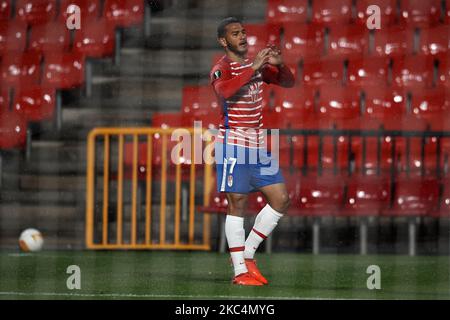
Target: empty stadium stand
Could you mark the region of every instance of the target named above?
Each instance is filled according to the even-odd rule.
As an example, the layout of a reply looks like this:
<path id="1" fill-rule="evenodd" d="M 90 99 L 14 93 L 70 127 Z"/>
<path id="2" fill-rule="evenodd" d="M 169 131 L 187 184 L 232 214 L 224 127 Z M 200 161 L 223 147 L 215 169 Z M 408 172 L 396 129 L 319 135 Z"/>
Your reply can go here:
<path id="1" fill-rule="evenodd" d="M 54 248 L 83 247 L 86 158 L 86 136 L 96 126 L 149 126 L 161 128 L 191 127 L 195 121 L 201 121 L 204 128 L 217 128 L 222 110 L 210 85 L 208 75 L 211 67 L 222 55 L 216 40 L 216 24 L 225 16 L 234 15 L 245 18 L 250 57 L 269 44 L 280 45 L 286 63 L 296 75 L 296 85 L 289 89 L 265 85 L 264 121 L 265 128 L 281 130 L 279 163 L 285 172 L 292 204 L 287 216 L 296 223 L 282 225 L 271 245 L 289 249 L 289 239 L 281 231 L 307 225 L 313 235 L 305 241 L 314 253 L 321 251 L 320 228 L 339 218 L 360 226 L 359 244 L 346 251 L 366 253 L 372 251 L 393 252 L 389 242 L 372 244 L 366 228 L 381 228 L 395 220 L 399 229 L 406 220 L 409 237 L 404 239 L 403 248 L 410 254 L 434 252 L 436 243 L 420 233 L 417 224 L 448 220 L 450 211 L 449 162 L 450 147 L 449 94 L 450 4 L 448 0 L 413 1 L 403 0 L 273 0 L 244 2 L 228 1 L 56 0 L 1 0 L 0 5 L 0 221 L 12 214 L 21 223 L 9 222 L 3 227 L 9 231 L 0 235 L 0 246 L 13 246 L 16 231 L 24 226 L 43 223 L 43 232 L 60 233 L 50 245 Z M 226 200 L 223 194 L 211 192 L 209 206 L 199 206 L 198 211 L 213 213 L 214 224 L 218 226 L 226 210 Z M 145 181 L 148 161 L 147 141 L 138 141 L 138 180 Z M 162 163 L 160 136 L 152 136 L 152 170 L 160 179 Z M 133 143 L 124 141 L 124 159 L 126 184 L 133 177 Z M 366 25 L 370 4 L 381 8 L 381 29 L 369 30 Z M 64 23 L 73 12 L 73 4 L 81 8 L 81 30 L 68 30 Z M 257 193 L 249 198 L 249 216 L 253 217 L 265 204 L 264 196 Z M 169 165 L 168 182 L 174 179 L 174 166 Z M 327 243 L 328 250 L 336 253 L 336 244 Z M 182 172 L 183 182 L 189 181 L 189 172 Z M 117 179 L 117 173 L 111 170 L 111 179 Z M 416 245 L 417 238 L 423 240 L 421 246 Z M 185 165 L 193 159 L 183 158 Z M 435 233 L 431 238 L 441 241 Z M 169 148 L 177 143 L 171 140 Z"/>

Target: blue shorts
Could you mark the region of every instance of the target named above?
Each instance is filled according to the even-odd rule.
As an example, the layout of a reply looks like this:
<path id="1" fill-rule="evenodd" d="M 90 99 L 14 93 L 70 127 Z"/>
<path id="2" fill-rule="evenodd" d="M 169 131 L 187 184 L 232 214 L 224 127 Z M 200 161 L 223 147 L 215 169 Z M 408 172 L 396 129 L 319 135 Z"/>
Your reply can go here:
<path id="1" fill-rule="evenodd" d="M 272 158 L 271 154 L 265 149 L 254 149 L 222 143 L 215 143 L 215 154 L 217 181 L 217 192 L 240 193 L 247 193 L 256 191 L 260 188 L 269 185 L 279 183 L 284 183 L 284 179 L 281 172 L 277 159 Z"/>

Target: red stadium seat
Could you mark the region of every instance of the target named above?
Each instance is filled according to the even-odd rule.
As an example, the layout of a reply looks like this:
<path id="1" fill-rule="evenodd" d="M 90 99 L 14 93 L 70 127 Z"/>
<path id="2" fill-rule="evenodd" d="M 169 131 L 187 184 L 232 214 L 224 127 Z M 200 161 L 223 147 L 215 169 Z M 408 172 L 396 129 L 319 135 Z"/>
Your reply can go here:
<path id="1" fill-rule="evenodd" d="M 210 194 L 210 198 L 209 205 L 200 207 L 199 209 L 201 212 L 205 212 L 222 214 L 226 214 L 228 210 L 228 201 L 225 192 L 217 192 L 214 183 L 213 188 Z M 248 195 L 247 208 L 246 214 L 251 215 L 257 215 L 266 204 L 265 198 L 261 192 L 253 192 Z"/>
<path id="2" fill-rule="evenodd" d="M 411 178 L 401 177 L 395 184 L 394 199 L 392 207 L 382 211 L 382 215 L 393 216 L 425 216 L 436 210 L 438 204 L 439 192 L 439 183 L 434 179 Z"/>
<path id="3" fill-rule="evenodd" d="M 444 20 L 447 25 L 450 24 L 450 0 L 445 0 L 445 4 L 446 12 L 444 12 L 444 16 L 445 14 Z"/>
<path id="4" fill-rule="evenodd" d="M 216 185 L 214 182 L 209 198 L 210 198 L 208 206 L 201 206 L 197 209 L 201 212 L 206 213 L 210 213 L 225 214 L 227 213 L 228 205 L 228 201 L 226 197 L 226 193 L 222 192 L 217 192 L 216 189 Z"/>
<path id="5" fill-rule="evenodd" d="M 282 168 L 290 168 L 292 164 L 291 161 L 291 147 L 290 138 L 286 135 L 280 135 L 279 140 L 279 147 L 278 158 L 279 166 Z M 296 151 L 299 151 L 292 149 L 293 153 L 292 152 L 293 156 Z"/>
<path id="6" fill-rule="evenodd" d="M 420 173 L 423 166 L 425 169 L 430 168 L 429 160 L 435 158 L 434 154 L 430 153 L 426 155 L 425 164 L 422 161 L 421 153 L 423 140 L 421 136 L 417 136 L 408 138 L 403 136 L 397 137 L 386 136 L 383 142 L 386 146 L 387 152 L 391 153 L 395 138 L 395 144 L 396 170 L 403 172 Z M 388 119 L 384 121 L 384 127 L 386 130 L 424 132 L 427 128 L 427 122 L 411 115 L 406 115 L 399 119 Z M 435 161 L 431 161 L 431 167 L 434 168 Z M 426 150 L 431 150 L 434 148 L 430 148 L 425 145 Z M 425 141 L 425 143 L 430 143 L 430 141 Z M 409 147 L 408 144 L 408 139 L 409 141 Z"/>
<path id="7" fill-rule="evenodd" d="M 426 119 L 443 117 L 447 116 L 450 108 L 450 104 L 449 95 L 444 87 L 438 87 L 430 89 L 422 90 L 415 90 L 412 92 L 411 103 L 411 111 L 415 116 Z"/>
<path id="8" fill-rule="evenodd" d="M 254 57 L 260 51 L 269 45 L 269 44 L 273 44 L 279 46 L 280 42 L 279 35 L 279 26 L 267 24 L 245 24 L 244 27 L 246 31 L 248 47 L 248 57 Z"/>
<path id="9" fill-rule="evenodd" d="M 441 56 L 439 60 L 438 71 L 438 84 L 444 85 L 447 89 L 448 91 L 450 87 L 450 54 L 445 55 L 447 56 Z"/>
<path id="10" fill-rule="evenodd" d="M 249 214 L 252 215 L 256 215 L 264 208 L 266 204 L 266 200 L 264 196 L 261 192 L 253 192 L 248 194 L 248 204 L 247 209 Z"/>
<path id="11" fill-rule="evenodd" d="M 419 53 L 425 55 L 446 55 L 450 48 L 450 26 L 440 26 L 433 28 L 425 28 L 421 29 L 420 36 Z"/>
<path id="12" fill-rule="evenodd" d="M 308 0 L 269 0 L 267 5 L 266 16 L 266 22 L 281 25 L 287 22 L 296 22 L 303 23 L 307 22 L 308 16 Z"/>
<path id="13" fill-rule="evenodd" d="M 368 175 L 374 175 L 378 173 L 378 165 L 380 170 L 381 171 L 390 168 L 391 160 L 389 150 L 387 145 L 383 143 L 383 139 L 369 136 L 365 137 L 356 136 L 352 136 L 351 143 L 351 152 L 353 157 L 350 168 L 351 172 Z M 347 130 L 366 131 L 364 130 L 379 131 L 382 123 L 377 119 L 371 118 L 364 115 L 358 118 L 337 120 L 335 123 L 338 129 Z M 348 150 L 349 137 L 341 137 L 342 143 L 346 151 Z M 378 160 L 378 143 L 379 141 L 380 153 L 380 157 Z"/>
<path id="14" fill-rule="evenodd" d="M 421 145 L 422 141 L 421 137 L 411 137 L 408 148 L 407 137 L 393 137 L 380 131 L 380 137 L 353 138 L 353 145 L 357 145 L 359 148 L 353 148 L 355 155 L 355 171 L 360 172 L 364 171 L 367 175 L 371 175 L 381 173 L 388 173 L 392 168 L 394 158 L 396 161 L 394 170 L 406 170 L 419 172 L 422 166 L 421 159 Z M 382 124 L 383 130 L 400 131 L 412 131 L 423 132 L 426 128 L 426 123 L 419 119 L 406 115 L 401 118 L 385 118 Z M 374 122 L 371 124 L 372 119 L 365 116 L 357 120 L 360 124 L 361 129 L 366 130 L 376 130 L 381 127 Z M 393 151 L 393 142 L 395 138 L 395 148 Z"/>
<path id="15" fill-rule="evenodd" d="M 332 119 L 348 119 L 360 117 L 361 109 L 359 93 L 355 90 L 348 90 L 347 88 L 340 86 L 333 86 L 323 85 L 320 90 L 319 104 L 318 105 L 317 110 L 321 117 L 324 117 Z"/>
<path id="16" fill-rule="evenodd" d="M 306 168 L 316 170 L 321 166 L 324 170 L 336 170 L 340 171 L 348 169 L 349 159 L 348 141 L 344 136 L 338 137 L 326 136 L 322 138 L 322 145 L 321 154 L 319 157 L 320 143 L 320 139 L 318 135 L 308 135 L 306 142 L 305 137 L 301 135 L 292 135 L 292 147 L 294 152 L 292 165 L 297 169 L 304 169 Z M 336 127 L 335 121 L 321 116 L 309 116 L 309 118 L 301 119 L 297 122 L 291 122 L 292 129 L 317 130 L 330 130 Z M 287 140 L 280 141 L 281 154 L 289 155 L 291 147 Z"/>
<path id="17" fill-rule="evenodd" d="M 414 31 L 415 30 L 396 26 L 391 27 L 375 31 L 374 38 L 374 44 L 373 51 L 370 53 L 376 56 L 403 56 L 409 54 L 413 52 L 413 45 Z"/>
<path id="18" fill-rule="evenodd" d="M 344 180 L 339 176 L 327 176 L 310 175 L 301 178 L 302 180 L 300 184 L 300 190 L 295 200 L 292 204 L 298 211 L 299 214 L 305 216 L 330 216 L 337 215 L 343 204 L 344 194 Z"/>
<path id="19" fill-rule="evenodd" d="M 57 5 L 55 0 L 16 0 L 16 15 L 18 19 L 32 25 L 40 24 L 44 24 L 51 21 L 55 19 L 57 10 Z"/>
<path id="20" fill-rule="evenodd" d="M 328 44 L 326 49 L 327 55 L 333 57 L 337 56 L 350 57 L 358 57 L 364 54 L 368 53 L 369 32 L 366 26 L 356 25 L 343 25 L 337 24 L 331 26 L 329 30 Z"/>
<path id="21" fill-rule="evenodd" d="M 80 13 L 81 21 L 88 19 L 99 18 L 100 8 L 99 0 L 62 0 L 60 4 L 59 17 L 60 21 L 66 22 L 69 16 L 71 16 L 74 12 L 72 8 L 68 9 L 70 7 L 74 5 L 78 6 L 80 9 Z"/>
<path id="22" fill-rule="evenodd" d="M 140 0 L 106 0 L 104 4 L 104 15 L 107 20 L 113 23 L 117 26 L 122 27 L 129 27 L 141 24 L 144 19 L 144 1 Z"/>
<path id="23" fill-rule="evenodd" d="M 186 120 L 186 116 L 178 112 L 174 113 L 155 113 L 152 115 L 151 126 L 156 128 L 169 129 L 167 128 L 185 127 Z M 152 136 L 152 143 L 153 147 L 152 152 L 152 167 L 156 166 L 159 169 L 153 173 L 155 174 L 159 174 L 162 158 L 162 139 L 161 134 L 157 133 Z M 138 174 L 140 179 L 144 179 L 146 175 L 147 161 L 147 142 L 138 142 Z M 128 172 L 131 170 L 133 162 L 133 143 L 129 142 L 124 144 L 124 165 Z M 167 140 L 168 152 L 168 158 L 170 160 L 171 148 L 179 142 L 172 142 L 169 135 Z"/>
<path id="24" fill-rule="evenodd" d="M 207 114 L 212 112 L 217 113 L 223 112 L 222 111 L 217 101 L 217 98 L 211 85 L 205 85 L 201 86 L 183 86 L 182 101 L 181 112 L 185 114 Z"/>
<path id="25" fill-rule="evenodd" d="M 371 10 L 368 14 L 367 10 L 370 6 L 375 5 L 380 8 L 380 26 L 382 29 L 390 26 L 395 24 L 397 20 L 396 8 L 397 4 L 396 0 L 357 0 L 356 3 L 356 20 L 359 24 L 366 25 L 368 19 L 373 13 Z"/>
<path id="26" fill-rule="evenodd" d="M 81 86 L 84 82 L 85 76 L 85 60 L 82 54 L 76 53 L 68 53 L 58 54 L 49 54 L 45 56 L 45 64 L 44 69 L 43 84 L 58 89 L 70 89 Z"/>
<path id="27" fill-rule="evenodd" d="M 51 88 L 44 88 L 40 86 L 34 86 L 21 88 L 15 93 L 14 106 L 15 112 L 24 114 L 26 120 L 35 122 L 52 119 L 54 117 L 55 107 L 55 90 Z"/>
<path id="28" fill-rule="evenodd" d="M 267 111 L 263 113 L 263 127 L 269 129 L 283 129 L 287 128 L 290 122 L 290 119 L 286 116 L 288 115 L 279 112 L 271 111 Z"/>
<path id="29" fill-rule="evenodd" d="M 0 87 L 0 110 L 9 110 L 11 101 L 10 100 L 10 91 L 8 88 Z"/>
<path id="30" fill-rule="evenodd" d="M 167 113 L 160 112 L 152 114 L 151 125 L 153 127 L 159 127 L 164 129 L 168 128 L 183 127 L 185 123 L 186 116 L 181 113 L 177 112 Z"/>
<path id="31" fill-rule="evenodd" d="M 138 142 L 138 148 L 137 169 L 139 179 L 141 180 L 145 179 L 145 175 L 147 166 L 147 143 L 143 142 Z M 124 144 L 124 163 L 125 171 L 129 174 L 126 174 L 127 177 L 130 176 L 130 170 L 132 170 L 133 162 L 133 150 L 134 146 L 132 142 L 128 142 Z"/>
<path id="32" fill-rule="evenodd" d="M 100 58 L 111 56 L 114 54 L 115 44 L 115 38 L 114 25 L 104 19 L 102 20 L 84 20 L 82 21 L 80 30 L 76 30 L 73 48 L 74 52 L 78 52 L 83 54 L 87 57 Z"/>
<path id="33" fill-rule="evenodd" d="M 450 179 L 448 178 L 447 178 L 442 181 L 442 194 L 441 201 L 438 208 L 432 212 L 432 216 L 437 218 L 442 217 L 450 217 Z"/>
<path id="34" fill-rule="evenodd" d="M 312 22 L 316 24 L 336 24 L 343 25 L 351 23 L 352 17 L 352 0 L 314 0 L 312 6 Z"/>
<path id="35" fill-rule="evenodd" d="M 22 149 L 26 149 L 27 133 L 27 122 L 24 116 L 15 112 L 6 110 L 2 107 L 0 110 L 0 150 Z"/>
<path id="36" fill-rule="evenodd" d="M 311 62 L 305 61 L 303 68 L 303 85 L 310 87 L 318 87 L 326 84 L 331 85 L 342 85 L 343 83 L 344 61 L 337 59 L 326 59 L 322 60 L 314 61 Z"/>
<path id="37" fill-rule="evenodd" d="M 428 117 L 427 119 L 427 123 L 431 126 L 431 130 L 434 131 L 450 131 L 450 119 L 446 116 L 444 117 L 440 116 L 436 116 L 430 115 L 429 119 Z"/>
<path id="38" fill-rule="evenodd" d="M 403 24 L 406 24 L 410 26 L 425 26 L 434 25 L 438 23 L 440 18 L 441 0 L 429 0 L 425 1 L 421 0 L 400 0 L 401 16 L 400 22 Z"/>
<path id="39" fill-rule="evenodd" d="M 444 173 L 447 177 L 449 173 L 450 147 L 450 138 L 445 137 L 440 139 L 440 159 L 437 158 L 438 154 L 438 137 L 431 137 L 426 139 L 425 160 L 425 174 L 433 173 L 436 168 L 439 169 L 441 174 Z M 430 130 L 435 131 L 439 133 L 444 132 L 450 132 L 450 120 L 447 116 L 443 116 L 438 116 L 427 118 L 427 122 Z M 437 160 L 439 160 L 439 168 L 437 165 Z"/>
<path id="40" fill-rule="evenodd" d="M 151 123 L 152 127 L 159 127 L 163 129 L 173 128 L 180 127 L 188 127 L 188 117 L 178 112 L 176 113 L 156 113 L 152 115 Z M 162 158 L 161 156 L 162 138 L 160 134 L 155 134 L 153 139 L 154 143 L 154 164 L 159 165 L 161 164 Z M 168 150 L 170 150 L 170 147 L 178 143 L 170 141 L 170 135 L 168 138 Z M 170 152 L 169 155 L 170 158 Z"/>
<path id="41" fill-rule="evenodd" d="M 274 91 L 274 106 L 273 110 L 278 113 L 280 113 L 291 122 L 292 121 L 298 121 L 299 117 L 303 118 L 315 112 L 314 107 L 314 96 L 315 92 L 314 90 L 298 86 L 291 88 L 275 87 L 273 93 Z"/>
<path id="42" fill-rule="evenodd" d="M 410 138 L 409 155 L 408 154 L 408 147 L 406 144 L 406 138 L 398 138 L 399 142 L 397 148 L 399 157 L 397 169 L 415 174 L 434 175 L 438 169 L 442 171 L 446 155 L 450 150 L 450 142 L 448 138 L 441 139 L 440 148 L 440 160 L 438 157 L 438 152 L 439 146 L 437 137 L 422 137 L 418 137 Z M 412 109 L 417 110 L 422 105 L 423 110 L 413 112 L 413 115 L 408 117 L 413 118 L 408 125 L 412 125 L 413 122 L 417 122 L 416 127 L 409 130 L 422 132 L 426 130 L 431 130 L 441 132 L 446 132 L 450 131 L 450 124 L 444 112 L 439 108 L 448 108 L 448 103 L 443 106 L 435 104 L 442 100 L 440 89 L 432 89 L 427 92 L 417 93 L 412 102 Z M 438 166 L 438 160 L 439 160 L 439 169 Z"/>
<path id="43" fill-rule="evenodd" d="M 301 59 L 308 58 L 317 58 L 323 54 L 324 46 L 324 30 L 322 26 L 307 24 L 299 24 L 292 23 L 284 25 L 284 44 L 282 48 L 282 52 L 285 62 L 288 63 L 297 64 Z"/>
<path id="44" fill-rule="evenodd" d="M 220 110 L 219 112 L 199 113 L 186 114 L 182 114 L 183 118 L 182 121 L 183 126 L 188 128 L 192 128 L 201 126 L 202 129 L 208 129 L 213 130 L 217 129 L 222 121 L 222 114 Z M 212 134 L 216 131 L 211 131 Z"/>
<path id="45" fill-rule="evenodd" d="M 389 194 L 390 196 L 389 179 L 385 176 L 367 176 L 358 174 L 351 177 L 346 184 L 347 189 L 344 208 L 339 214 L 343 216 L 376 216 L 380 214 L 381 210 L 385 209 L 389 204 Z"/>
<path id="46" fill-rule="evenodd" d="M 368 57 L 366 58 L 353 59 L 349 61 L 347 74 L 348 76 L 348 82 L 351 86 L 355 87 L 374 86 L 386 86 L 388 82 L 389 63 L 390 63 L 389 59 L 385 57 L 376 57 L 372 58 Z"/>
<path id="47" fill-rule="evenodd" d="M 7 51 L 12 52 L 23 52 L 26 46 L 27 28 L 26 24 L 20 21 L 14 21 L 10 20 L 8 21 L 2 21 L 0 24 L 0 54 L 3 56 Z"/>
<path id="48" fill-rule="evenodd" d="M 19 53 L 9 52 L 4 56 L 2 57 L 1 70 L 1 74 L 2 84 L 17 87 L 24 87 L 39 84 L 41 67 L 41 54 L 34 52 Z"/>
<path id="49" fill-rule="evenodd" d="M 419 88 L 427 87 L 431 87 L 433 84 L 434 60 L 430 57 L 416 56 L 407 56 L 405 57 L 397 57 L 393 60 L 392 77 L 393 84 L 400 87 Z"/>
<path id="50" fill-rule="evenodd" d="M 365 104 L 364 113 L 369 117 L 382 120 L 390 119 L 391 118 L 398 119 L 407 113 L 406 100 L 406 94 L 402 88 L 395 88 L 384 86 L 368 86 L 363 88 L 365 95 Z"/>
<path id="51" fill-rule="evenodd" d="M 1 0 L 0 3 L 0 21 L 4 20 L 8 20 L 11 16 L 11 1 L 9 0 Z"/>
<path id="52" fill-rule="evenodd" d="M 69 31 L 64 23 L 58 22 L 50 22 L 46 24 L 37 25 L 32 28 L 31 33 L 29 47 L 31 50 L 35 50 L 42 53 L 50 52 L 54 52 L 58 53 L 68 51 L 70 44 L 70 35 Z"/>
<path id="53" fill-rule="evenodd" d="M 301 213 L 298 209 L 296 205 L 297 194 L 298 195 L 300 191 L 301 179 L 301 174 L 297 171 L 289 171 L 289 175 L 287 171 L 286 170 L 286 173 L 284 177 L 287 191 L 290 202 L 291 200 L 291 204 L 288 210 L 287 215 L 300 215 Z"/>

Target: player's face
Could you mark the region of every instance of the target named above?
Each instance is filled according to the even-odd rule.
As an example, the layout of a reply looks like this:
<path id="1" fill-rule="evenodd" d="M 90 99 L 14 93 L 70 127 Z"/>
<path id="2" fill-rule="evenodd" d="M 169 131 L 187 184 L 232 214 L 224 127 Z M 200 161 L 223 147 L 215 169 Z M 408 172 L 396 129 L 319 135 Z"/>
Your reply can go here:
<path id="1" fill-rule="evenodd" d="M 248 46 L 247 42 L 246 31 L 240 23 L 232 23 L 227 26 L 227 32 L 225 38 L 228 49 L 233 52 L 239 55 L 245 55 L 248 50 Z"/>

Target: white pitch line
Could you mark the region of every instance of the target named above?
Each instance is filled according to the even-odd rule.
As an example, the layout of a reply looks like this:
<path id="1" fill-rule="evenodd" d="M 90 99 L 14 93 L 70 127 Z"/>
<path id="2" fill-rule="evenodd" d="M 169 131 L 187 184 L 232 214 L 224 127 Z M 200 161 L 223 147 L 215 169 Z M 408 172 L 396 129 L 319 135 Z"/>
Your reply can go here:
<path id="1" fill-rule="evenodd" d="M 354 300 L 350 299 L 309 297 L 281 297 L 259 296 L 233 296 L 217 295 L 213 296 L 193 295 L 182 295 L 136 294 L 113 293 L 109 294 L 99 294 L 77 293 L 64 293 L 42 292 L 27 293 L 25 292 L 0 292 L 0 296 L 4 296 L 9 295 L 14 296 L 59 297 L 75 297 L 98 298 L 111 298 L 115 297 L 122 298 L 145 298 L 149 299 L 164 298 L 189 299 L 201 299 L 205 298 L 214 299 L 243 299 L 266 300 Z M 353 299 L 357 301 L 361 299 Z"/>

